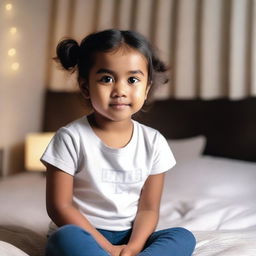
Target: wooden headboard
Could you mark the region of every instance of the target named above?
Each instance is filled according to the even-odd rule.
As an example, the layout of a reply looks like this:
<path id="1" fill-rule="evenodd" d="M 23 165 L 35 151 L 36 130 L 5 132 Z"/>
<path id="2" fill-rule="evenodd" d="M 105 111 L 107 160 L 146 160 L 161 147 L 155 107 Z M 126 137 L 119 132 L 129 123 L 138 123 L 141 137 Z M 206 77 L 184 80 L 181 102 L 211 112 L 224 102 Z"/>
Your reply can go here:
<path id="1" fill-rule="evenodd" d="M 204 154 L 256 162 L 256 98 L 248 98 L 241 100 L 233 101 L 226 99 L 211 100 L 207 101 L 197 99 L 195 100 L 183 100 L 171 99 L 154 102 L 148 112 L 140 112 L 135 118 L 144 123 L 159 130 L 166 138 L 175 139 L 192 137 L 198 135 L 204 135 L 207 141 Z M 81 116 L 86 114 L 85 105 L 81 95 L 78 93 L 47 91 L 45 97 L 45 105 L 43 127 L 43 131 L 55 131 L 60 127 Z"/>

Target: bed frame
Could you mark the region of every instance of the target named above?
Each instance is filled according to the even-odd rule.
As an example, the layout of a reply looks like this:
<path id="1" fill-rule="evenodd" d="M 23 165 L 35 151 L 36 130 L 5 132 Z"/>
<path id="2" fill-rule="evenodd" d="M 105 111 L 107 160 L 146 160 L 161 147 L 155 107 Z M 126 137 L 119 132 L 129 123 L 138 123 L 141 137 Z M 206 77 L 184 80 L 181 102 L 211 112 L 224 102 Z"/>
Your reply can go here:
<path id="1" fill-rule="evenodd" d="M 252 97 L 244 99 L 232 101 L 227 99 L 208 100 L 208 101 L 198 99 L 192 100 L 183 100 L 171 99 L 155 102 L 150 105 L 147 112 L 141 112 L 133 118 L 159 130 L 166 138 L 173 139 L 177 139 L 186 138 L 198 135 L 204 135 L 207 141 L 204 154 L 209 155 L 229 158 L 256 162 L 256 97 Z M 81 116 L 87 114 L 84 101 L 80 93 L 72 92 L 61 92 L 47 91 L 45 97 L 45 103 L 43 127 L 43 131 L 55 131 L 60 127 Z"/>

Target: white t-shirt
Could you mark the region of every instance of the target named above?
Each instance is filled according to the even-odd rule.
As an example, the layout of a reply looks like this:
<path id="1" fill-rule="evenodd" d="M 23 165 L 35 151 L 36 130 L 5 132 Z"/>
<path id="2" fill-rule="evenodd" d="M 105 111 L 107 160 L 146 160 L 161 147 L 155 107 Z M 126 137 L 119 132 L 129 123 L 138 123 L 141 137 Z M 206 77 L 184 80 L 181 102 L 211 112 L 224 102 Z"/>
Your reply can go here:
<path id="1" fill-rule="evenodd" d="M 118 149 L 111 148 L 105 145 L 94 132 L 89 123 L 86 116 L 85 116 L 59 129 L 48 146 L 41 159 L 43 163 L 48 163 L 75 177 L 74 178 L 73 202 L 83 215 L 90 221 L 93 226 L 97 228 L 115 231 L 127 230 L 131 227 L 137 211 L 138 202 L 141 190 L 148 176 L 165 172 L 174 166 L 176 162 L 165 138 L 156 130 L 141 124 L 137 121 L 133 121 L 133 134 L 131 139 L 125 147 Z"/>

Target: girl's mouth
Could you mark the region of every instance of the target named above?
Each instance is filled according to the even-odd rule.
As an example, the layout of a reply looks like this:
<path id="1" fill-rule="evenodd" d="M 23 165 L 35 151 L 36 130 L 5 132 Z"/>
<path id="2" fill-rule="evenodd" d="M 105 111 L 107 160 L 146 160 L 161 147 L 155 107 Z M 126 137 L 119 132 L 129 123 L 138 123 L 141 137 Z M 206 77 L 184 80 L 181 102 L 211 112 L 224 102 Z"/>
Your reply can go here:
<path id="1" fill-rule="evenodd" d="M 131 104 L 123 103 L 111 103 L 113 104 L 109 104 L 109 106 L 115 109 L 121 110 L 131 106 Z"/>

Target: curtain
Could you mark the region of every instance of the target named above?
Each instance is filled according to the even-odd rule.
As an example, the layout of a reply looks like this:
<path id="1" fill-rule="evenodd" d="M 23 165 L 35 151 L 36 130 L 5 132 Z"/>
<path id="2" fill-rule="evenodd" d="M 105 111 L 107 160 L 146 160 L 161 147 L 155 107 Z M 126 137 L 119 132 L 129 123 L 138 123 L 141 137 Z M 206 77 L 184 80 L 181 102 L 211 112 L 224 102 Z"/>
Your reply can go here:
<path id="1" fill-rule="evenodd" d="M 89 33 L 108 28 L 131 29 L 139 31 L 155 44 L 163 60 L 170 66 L 171 81 L 157 90 L 155 98 L 162 99 L 171 97 L 181 99 L 191 99 L 195 98 L 210 99 L 225 97 L 232 99 L 238 99 L 256 95 L 256 0 L 52 0 L 52 11 L 50 23 L 49 48 L 49 67 L 47 75 L 47 87 L 52 90 L 77 90 L 75 73 L 71 76 L 61 72 L 51 59 L 55 54 L 55 49 L 58 41 L 64 37 L 73 37 L 79 41 Z"/>

